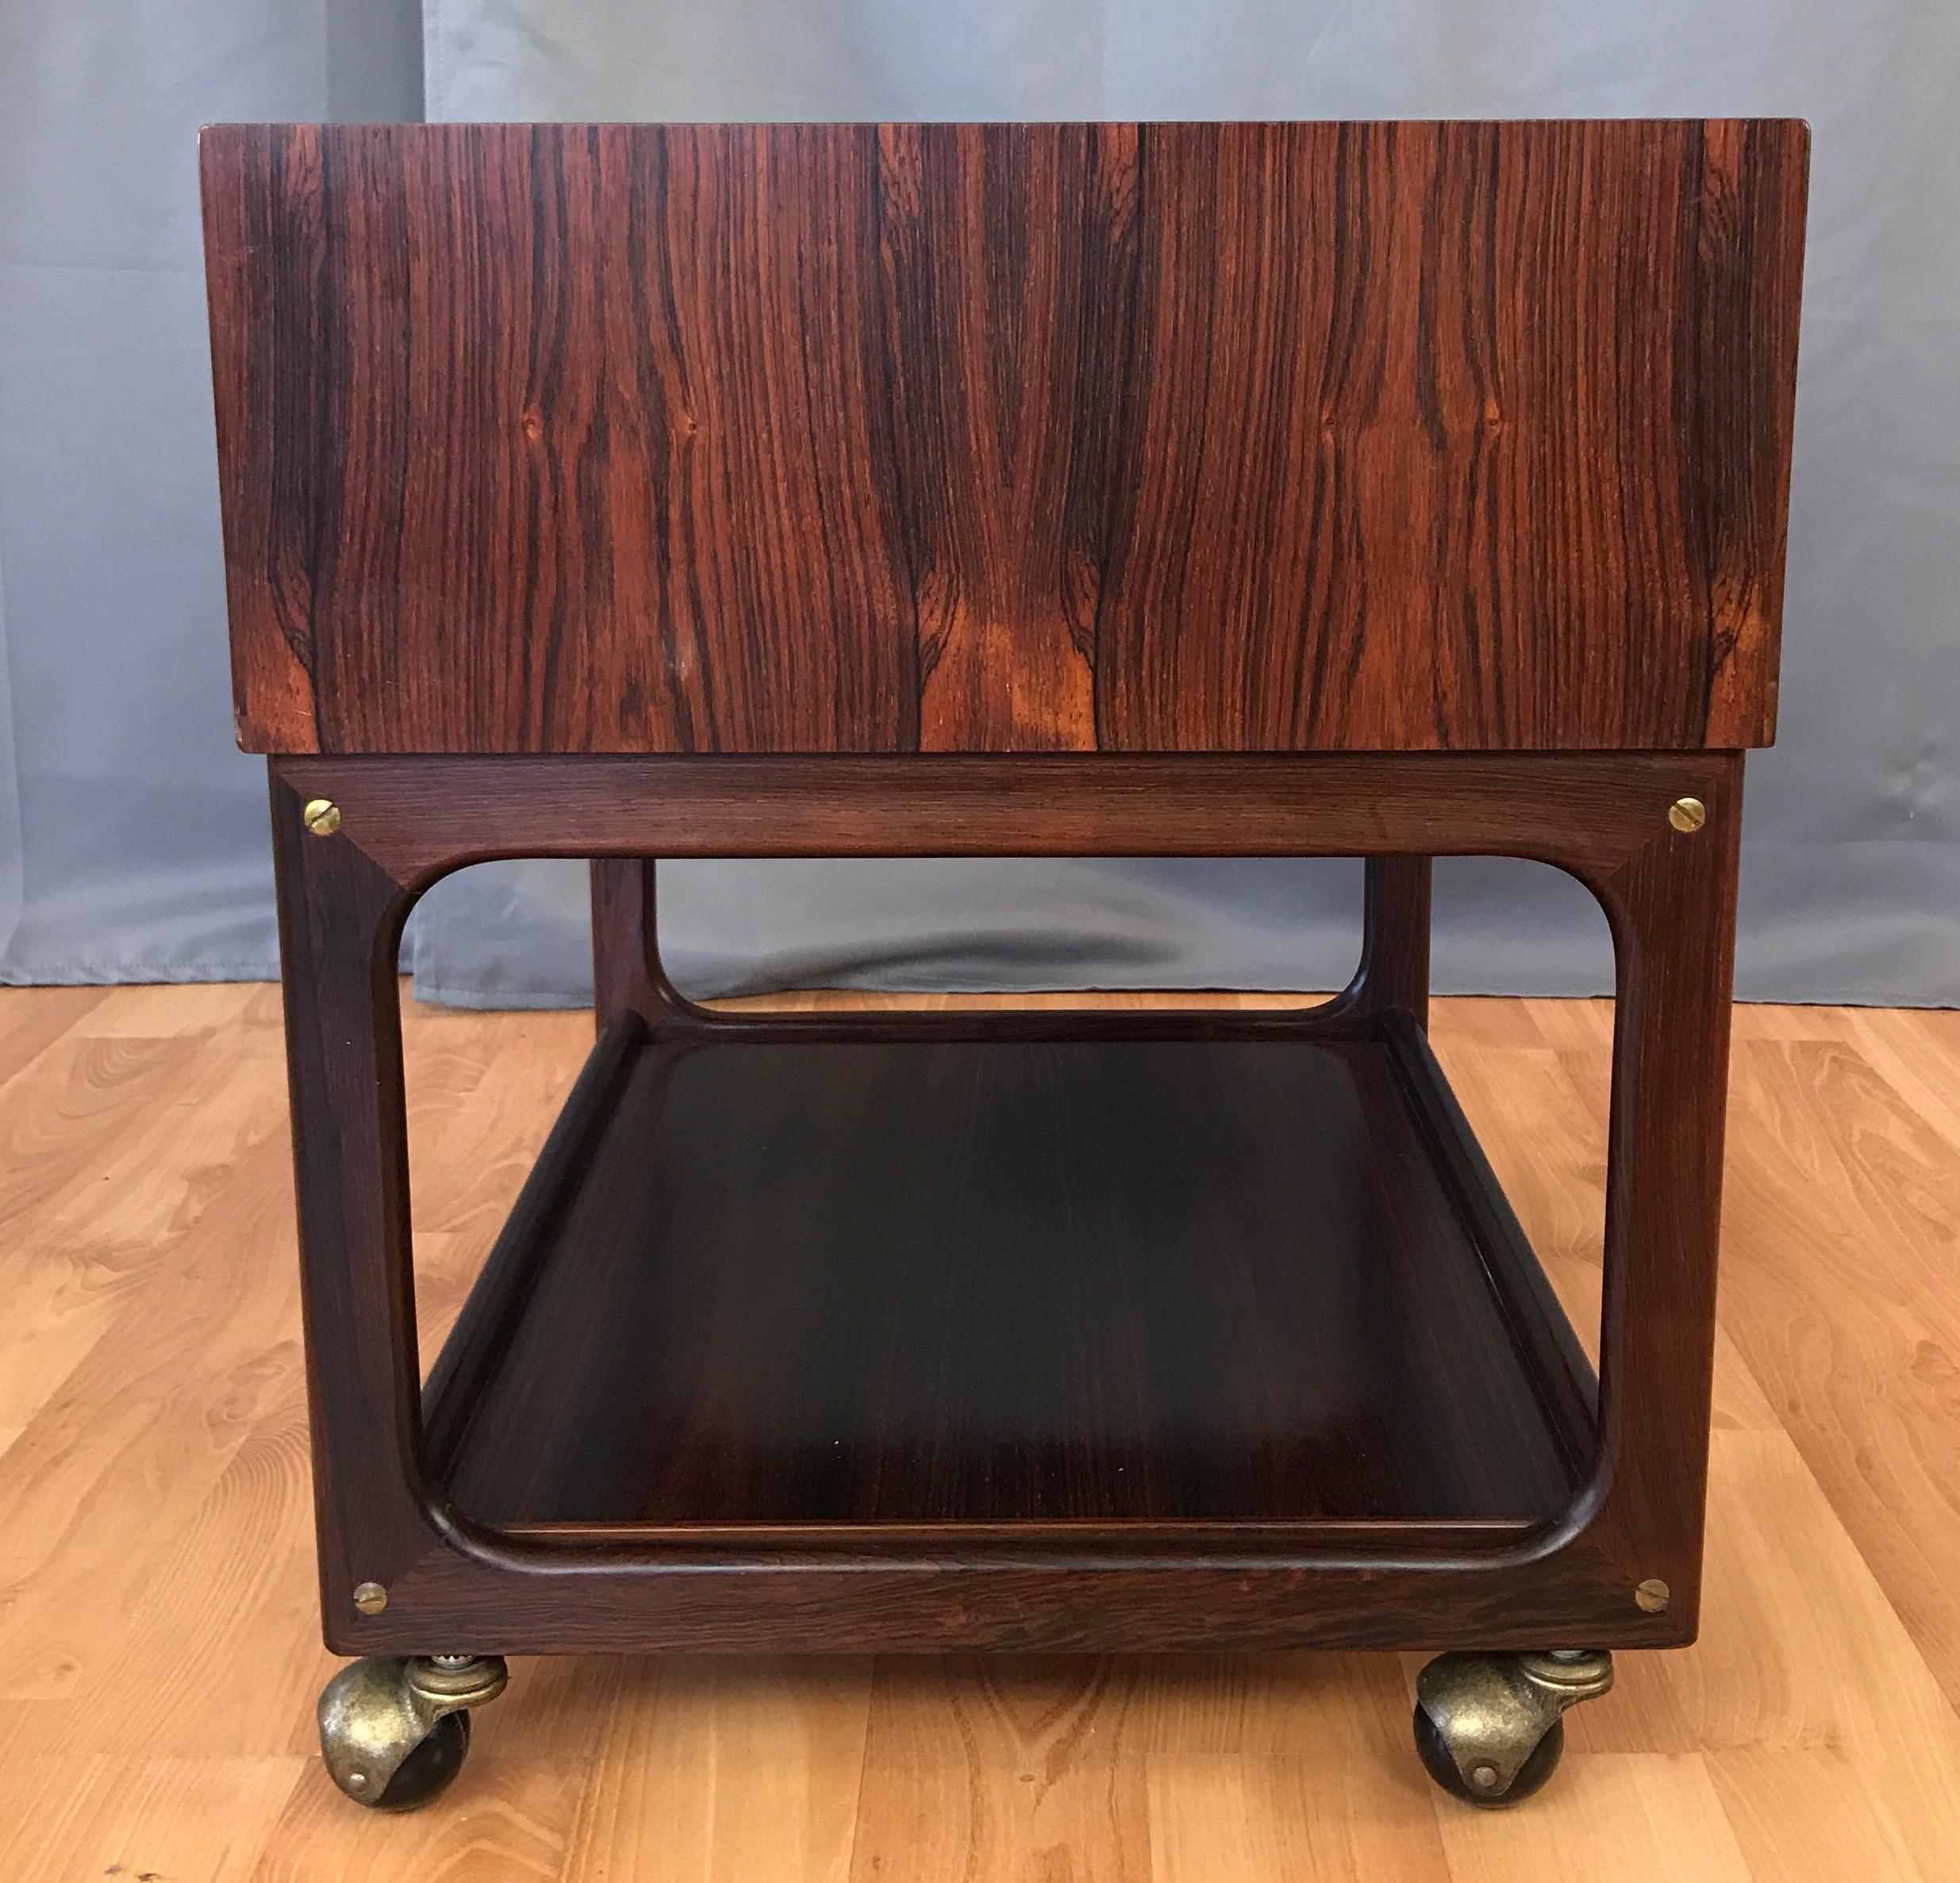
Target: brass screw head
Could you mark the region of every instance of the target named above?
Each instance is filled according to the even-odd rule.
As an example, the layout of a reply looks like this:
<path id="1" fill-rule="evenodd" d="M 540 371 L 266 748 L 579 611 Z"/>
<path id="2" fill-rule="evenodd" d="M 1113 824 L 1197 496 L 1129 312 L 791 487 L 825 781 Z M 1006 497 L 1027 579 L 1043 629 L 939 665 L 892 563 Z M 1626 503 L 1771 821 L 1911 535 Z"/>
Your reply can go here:
<path id="1" fill-rule="evenodd" d="M 341 827 L 342 815 L 339 807 L 332 800 L 315 797 L 306 803 L 302 812 L 303 820 L 308 830 L 316 836 L 331 836 Z"/>
<path id="2" fill-rule="evenodd" d="M 385 1610 L 388 1603 L 388 1592 L 383 1585 L 374 1581 L 364 1581 L 357 1585 L 353 1593 L 354 1605 L 362 1614 L 369 1616 L 378 1615 Z"/>
<path id="3" fill-rule="evenodd" d="M 1669 823 L 1678 832 L 1691 833 L 1700 830 L 1706 823 L 1708 813 L 1706 806 L 1701 799 L 1690 796 L 1685 796 L 1674 801 L 1667 813 Z"/>
<path id="4" fill-rule="evenodd" d="M 1660 1578 L 1648 1578 L 1638 1584 L 1633 1593 L 1636 1604 L 1643 1612 L 1657 1613 L 1663 1612 L 1669 1607 L 1671 1594 L 1668 1584 Z"/>

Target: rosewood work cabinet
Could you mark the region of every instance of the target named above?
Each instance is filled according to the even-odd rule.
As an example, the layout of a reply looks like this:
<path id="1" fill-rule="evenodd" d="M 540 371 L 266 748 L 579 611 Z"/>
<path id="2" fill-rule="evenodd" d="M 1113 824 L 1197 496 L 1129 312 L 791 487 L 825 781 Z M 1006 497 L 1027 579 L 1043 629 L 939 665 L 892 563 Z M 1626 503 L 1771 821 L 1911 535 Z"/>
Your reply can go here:
<path id="1" fill-rule="evenodd" d="M 1417 1685 L 1416 1739 L 1438 1781 L 1474 1804 L 1512 1802 L 1550 1773 L 1566 1706 L 1605 1691 L 1615 1649 L 1683 1646 L 1697 1631 L 1742 755 L 1774 727 L 1808 136 L 1793 121 L 216 128 L 203 137 L 204 195 L 238 734 L 271 762 L 325 1635 L 354 1657 L 321 1698 L 323 1750 L 341 1789 L 371 1805 L 416 1803 L 451 1778 L 509 1653 L 1359 1647 L 1438 1650 Z M 1310 1010 L 733 1016 L 682 998 L 659 964 L 654 859 L 998 855 L 1354 856 L 1366 859 L 1363 957 L 1346 991 Z M 447 1343 L 425 1371 L 415 1338 L 395 948 L 409 908 L 445 872 L 486 858 L 590 860 L 598 1041 Z M 1431 859 L 1482 853 L 1568 870 L 1605 908 L 1618 963 L 1601 1357 L 1597 1380 L 1426 1043 Z"/>

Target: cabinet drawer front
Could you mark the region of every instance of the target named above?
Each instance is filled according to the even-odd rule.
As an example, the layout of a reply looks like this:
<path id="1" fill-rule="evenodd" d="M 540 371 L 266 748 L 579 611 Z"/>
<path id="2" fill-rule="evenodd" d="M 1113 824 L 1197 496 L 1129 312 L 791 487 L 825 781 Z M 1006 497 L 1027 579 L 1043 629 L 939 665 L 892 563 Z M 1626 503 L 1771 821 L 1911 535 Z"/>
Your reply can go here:
<path id="1" fill-rule="evenodd" d="M 1763 744 L 1773 734 L 1808 137 L 1794 121 L 1223 125 L 216 127 L 204 134 L 205 213 L 240 740 L 273 751 L 733 752 L 1649 748 Z"/>

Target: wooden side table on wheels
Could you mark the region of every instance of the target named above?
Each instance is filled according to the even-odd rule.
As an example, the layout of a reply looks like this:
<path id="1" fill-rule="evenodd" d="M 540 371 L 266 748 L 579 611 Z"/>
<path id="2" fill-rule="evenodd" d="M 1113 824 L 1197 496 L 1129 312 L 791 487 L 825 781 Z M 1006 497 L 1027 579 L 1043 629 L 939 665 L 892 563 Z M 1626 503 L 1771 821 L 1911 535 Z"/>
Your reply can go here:
<path id="1" fill-rule="evenodd" d="M 448 1781 L 510 1653 L 1251 1647 L 1429 1649 L 1414 1725 L 1429 1770 L 1473 1804 L 1510 1804 L 1549 1775 L 1566 1708 L 1612 1684 L 1611 1650 L 1687 1644 L 1697 1625 L 1742 753 L 1773 735 L 1807 139 L 1792 121 L 1268 125 L 224 127 L 205 133 L 205 202 L 239 733 L 271 760 L 326 1639 L 357 1660 L 322 1697 L 323 1748 L 341 1789 L 367 1804 L 414 1804 Z M 682 998 L 659 965 L 653 859 L 1032 855 L 1358 856 L 1367 860 L 1363 958 L 1344 993 L 1301 1012 L 721 1014 Z M 395 945 L 417 897 L 462 864 L 542 855 L 591 861 L 598 1041 L 448 1343 L 425 1378 L 415 1339 Z M 1427 1043 L 1430 859 L 1446 854 L 1533 858 L 1575 874 L 1609 917 L 1618 974 L 1601 1374 L 1594 1375 Z"/>

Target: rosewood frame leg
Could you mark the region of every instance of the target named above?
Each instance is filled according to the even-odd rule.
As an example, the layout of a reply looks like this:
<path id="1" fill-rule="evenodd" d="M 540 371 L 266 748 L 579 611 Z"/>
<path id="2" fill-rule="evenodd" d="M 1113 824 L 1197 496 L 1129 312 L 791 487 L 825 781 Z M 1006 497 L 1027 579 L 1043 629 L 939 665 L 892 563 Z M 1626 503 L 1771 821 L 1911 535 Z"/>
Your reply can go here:
<path id="1" fill-rule="evenodd" d="M 1706 801 L 1705 828 L 1656 838 L 1595 890 L 1606 910 L 1615 940 L 1616 998 L 1605 1241 L 1605 1289 L 1600 1407 L 1605 1460 L 1595 1533 L 1631 1589 L 1647 1590 L 1681 1641 L 1692 1640 L 1697 1628 L 1716 1331 L 1716 1302 L 1743 784 L 1739 753 L 1710 755 L 1721 767 Z"/>
<path id="2" fill-rule="evenodd" d="M 638 858 L 594 859 L 589 865 L 596 1031 L 602 1035 L 613 1021 L 626 1013 L 637 1014 L 650 1025 L 656 1021 L 665 1004 L 658 963 L 654 862 Z"/>
<path id="3" fill-rule="evenodd" d="M 304 798 L 273 767 L 271 807 L 324 1631 L 329 1645 L 345 1654 L 366 1652 L 355 1592 L 369 1583 L 386 1592 L 405 1566 L 443 1544 L 427 1498 L 419 1435 L 421 1375 L 413 1308 L 405 1114 L 396 970 L 398 935 L 414 897 L 356 845 L 312 834 L 302 818 Z M 418 1642 L 417 1651 L 471 1652 L 471 1642 Z"/>
<path id="4" fill-rule="evenodd" d="M 1263 763 L 1209 759 L 759 761 L 279 758 L 271 767 L 325 1635 L 346 1654 L 922 1648 L 944 1646 L 1096 1648 L 1297 1645 L 1504 1648 L 1678 1646 L 1695 1635 L 1714 1332 L 1713 1300 L 1741 776 L 1737 753 L 1343 756 Z M 1175 1539 L 1001 1543 L 940 1525 L 933 1539 L 613 1538 L 481 1528 L 450 1510 L 429 1481 L 413 1324 L 395 944 L 413 897 L 451 867 L 494 854 L 631 859 L 608 881 L 644 885 L 646 855 L 1162 854 L 1516 855 L 1564 867 L 1593 890 L 1612 924 L 1619 994 L 1608 1187 L 1601 1463 L 1566 1516 L 1524 1536 L 1370 1533 L 1285 1524 L 1243 1531 L 1218 1562 Z M 332 835 L 310 835 L 302 809 L 314 796 L 333 798 L 344 817 Z M 1671 830 L 1668 805 L 1692 794 L 1708 807 L 1698 832 Z M 385 1608 L 352 1600 L 368 1581 L 387 1590 Z"/>
<path id="5" fill-rule="evenodd" d="M 1362 959 L 1350 997 L 1355 1011 L 1372 1014 L 1397 1006 L 1408 1012 L 1419 1027 L 1428 1028 L 1430 982 L 1432 860 L 1428 856 L 1385 855 L 1366 859 Z"/>
<path id="6" fill-rule="evenodd" d="M 613 1020 L 627 1013 L 638 1015 L 651 1032 L 664 1032 L 681 1023 L 705 1024 L 713 1017 L 678 992 L 665 974 L 659 952 L 655 859 L 640 857 L 598 857 L 590 862 L 596 1032 L 602 1035 Z"/>

